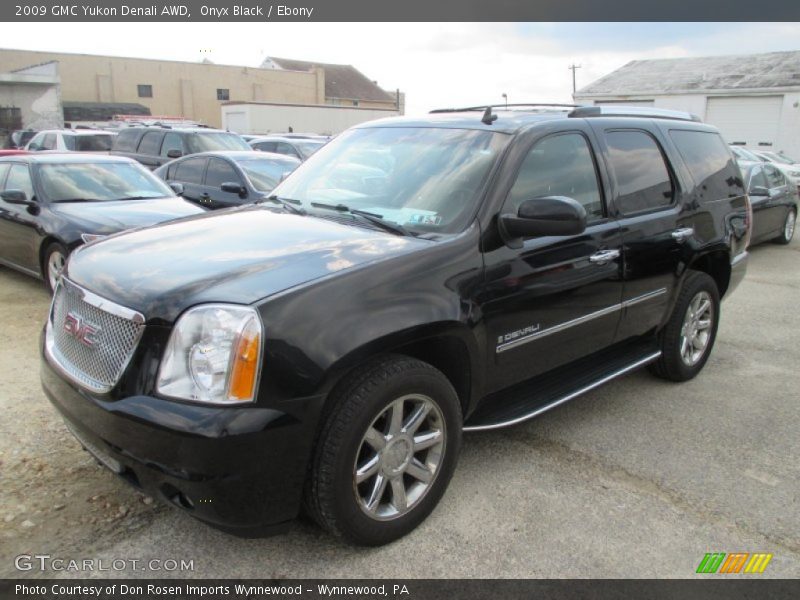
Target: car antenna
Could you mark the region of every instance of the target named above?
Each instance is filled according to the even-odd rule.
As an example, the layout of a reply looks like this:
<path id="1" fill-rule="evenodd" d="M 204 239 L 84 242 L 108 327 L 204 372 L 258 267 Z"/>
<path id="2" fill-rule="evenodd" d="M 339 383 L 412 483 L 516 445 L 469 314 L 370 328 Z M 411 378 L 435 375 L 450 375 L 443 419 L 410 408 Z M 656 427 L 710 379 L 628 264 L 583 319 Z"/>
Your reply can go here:
<path id="1" fill-rule="evenodd" d="M 481 122 L 490 126 L 499 116 L 492 114 L 492 106 L 487 106 L 481 119 Z"/>

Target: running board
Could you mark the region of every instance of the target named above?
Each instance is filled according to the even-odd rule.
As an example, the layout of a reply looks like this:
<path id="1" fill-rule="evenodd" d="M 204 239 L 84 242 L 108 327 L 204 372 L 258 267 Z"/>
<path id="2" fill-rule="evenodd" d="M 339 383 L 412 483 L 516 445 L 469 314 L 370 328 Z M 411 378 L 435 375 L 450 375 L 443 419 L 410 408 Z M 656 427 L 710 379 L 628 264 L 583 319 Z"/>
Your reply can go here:
<path id="1" fill-rule="evenodd" d="M 463 428 L 464 432 L 491 430 L 522 423 L 615 379 L 638 369 L 658 359 L 661 354 L 653 340 L 608 349 L 529 380 L 502 392 L 491 395 L 482 400 L 473 414 L 467 420 Z"/>

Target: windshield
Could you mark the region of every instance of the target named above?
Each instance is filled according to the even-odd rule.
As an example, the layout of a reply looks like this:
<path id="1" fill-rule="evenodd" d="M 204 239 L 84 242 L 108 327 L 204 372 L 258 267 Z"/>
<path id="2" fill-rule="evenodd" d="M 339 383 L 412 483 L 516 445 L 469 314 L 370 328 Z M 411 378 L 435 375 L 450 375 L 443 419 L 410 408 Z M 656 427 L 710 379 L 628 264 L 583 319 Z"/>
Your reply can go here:
<path id="1" fill-rule="evenodd" d="M 98 134 L 94 135 L 64 135 L 64 141 L 68 150 L 90 152 L 105 152 L 110 151 L 113 143 L 113 135 L 109 134 Z"/>
<path id="2" fill-rule="evenodd" d="M 236 161 L 257 191 L 268 192 L 275 188 L 285 175 L 293 171 L 301 162 L 293 160 L 278 161 L 266 159 L 248 159 Z"/>
<path id="3" fill-rule="evenodd" d="M 736 157 L 745 160 L 756 162 L 762 162 L 762 159 L 750 151 L 740 147 L 731 147 Z"/>
<path id="4" fill-rule="evenodd" d="M 325 142 L 319 141 L 305 141 L 307 140 L 300 141 L 296 140 L 292 142 L 297 147 L 304 158 L 308 158 L 323 146 L 325 145 Z"/>
<path id="5" fill-rule="evenodd" d="M 239 135 L 225 132 L 204 132 L 202 133 L 195 133 L 187 137 L 190 153 L 195 153 L 207 151 L 238 150 L 252 151 L 252 148 Z"/>
<path id="6" fill-rule="evenodd" d="M 108 201 L 128 199 L 155 198 L 174 196 L 172 190 L 148 171 L 137 164 L 123 163 L 69 163 L 65 164 L 42 164 L 38 170 L 38 178 L 41 189 L 47 199 L 53 202 L 76 201 Z"/>
<path id="7" fill-rule="evenodd" d="M 479 193 L 491 168 L 509 137 L 503 134 L 472 130 L 437 128 L 407 128 L 388 127 L 355 129 L 345 133 L 328 144 L 297 169 L 274 193 L 279 197 L 300 202 L 306 209 L 318 209 L 312 204 L 343 205 L 350 209 L 366 211 L 417 232 L 453 233 L 462 230 L 473 216 Z"/>

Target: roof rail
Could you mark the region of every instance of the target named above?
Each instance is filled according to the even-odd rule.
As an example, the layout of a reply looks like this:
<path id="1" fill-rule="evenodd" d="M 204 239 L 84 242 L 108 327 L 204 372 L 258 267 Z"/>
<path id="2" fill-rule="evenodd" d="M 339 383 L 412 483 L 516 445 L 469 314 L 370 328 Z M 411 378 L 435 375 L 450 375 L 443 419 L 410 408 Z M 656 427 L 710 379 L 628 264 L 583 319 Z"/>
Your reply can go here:
<path id="1" fill-rule="evenodd" d="M 674 110 L 654 108 L 619 105 L 612 106 L 585 106 L 577 107 L 568 114 L 568 117 L 575 118 L 585 118 L 609 116 L 614 117 L 628 117 L 657 118 L 690 121 L 702 122 L 698 116 L 687 112 Z"/>
<path id="2" fill-rule="evenodd" d="M 428 114 L 459 112 L 484 111 L 488 108 L 502 109 L 511 108 L 520 108 L 524 107 L 531 108 L 577 108 L 581 105 L 570 104 L 550 103 L 522 103 L 504 104 L 490 104 L 477 106 L 458 108 L 443 108 L 431 110 Z"/>

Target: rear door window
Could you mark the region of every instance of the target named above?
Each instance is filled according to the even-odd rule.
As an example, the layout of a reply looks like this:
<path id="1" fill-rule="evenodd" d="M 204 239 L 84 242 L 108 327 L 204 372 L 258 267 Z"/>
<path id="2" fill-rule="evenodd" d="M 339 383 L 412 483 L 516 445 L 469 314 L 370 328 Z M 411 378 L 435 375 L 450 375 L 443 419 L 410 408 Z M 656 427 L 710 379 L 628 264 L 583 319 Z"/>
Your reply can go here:
<path id="1" fill-rule="evenodd" d="M 140 154 L 151 156 L 158 156 L 160 152 L 161 144 L 164 135 L 162 132 L 154 131 L 148 131 L 142 138 L 139 144 L 137 152 Z"/>
<path id="2" fill-rule="evenodd" d="M 204 172 L 207 161 L 207 158 L 191 158 L 180 163 L 177 167 L 174 177 L 176 181 L 201 185 L 203 180 Z"/>
<path id="3" fill-rule="evenodd" d="M 622 214 L 631 214 L 670 206 L 673 202 L 674 190 L 668 169 L 661 150 L 655 139 L 645 132 L 636 130 L 614 130 L 606 132 L 606 142 L 608 147 L 611 170 L 617 184 L 617 206 Z"/>
<path id="4" fill-rule="evenodd" d="M 136 148 L 137 143 L 141 130 L 133 129 L 122 129 L 119 133 L 114 141 L 113 148 L 115 151 L 128 152 L 134 152 Z"/>

